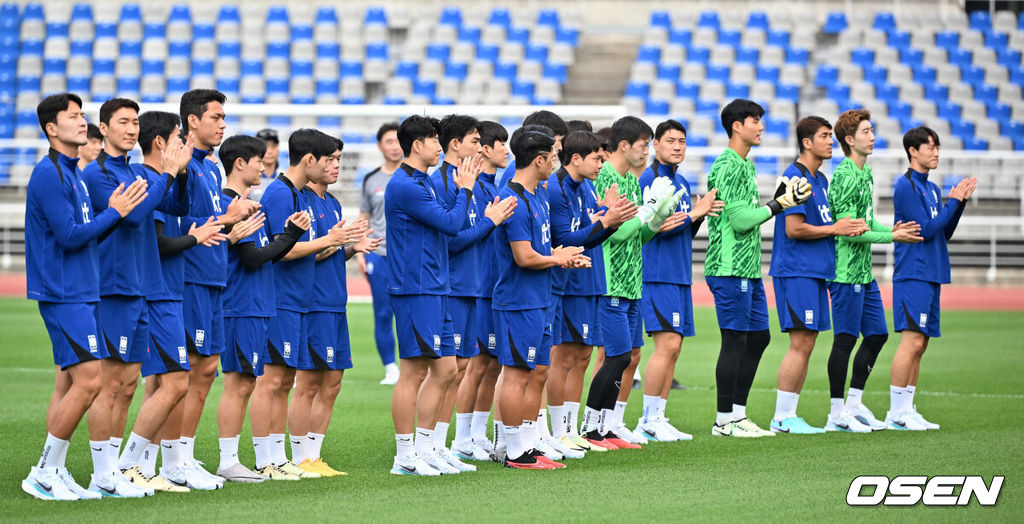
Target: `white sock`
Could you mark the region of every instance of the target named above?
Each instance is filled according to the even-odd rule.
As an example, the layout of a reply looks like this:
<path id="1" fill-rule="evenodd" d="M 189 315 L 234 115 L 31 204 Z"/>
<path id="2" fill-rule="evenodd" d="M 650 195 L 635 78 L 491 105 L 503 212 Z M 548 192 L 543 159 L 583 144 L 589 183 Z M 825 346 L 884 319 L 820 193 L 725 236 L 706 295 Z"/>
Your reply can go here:
<path id="1" fill-rule="evenodd" d="M 842 398 L 830 398 L 830 416 L 834 417 L 838 417 L 844 409 L 845 404 Z"/>
<path id="2" fill-rule="evenodd" d="M 399 366 L 395 363 L 391 363 L 386 365 L 385 366 L 385 370 L 386 374 L 389 373 L 394 373 L 399 371 Z"/>
<path id="3" fill-rule="evenodd" d="M 143 454 L 150 441 L 132 432 L 130 435 L 124 451 L 119 460 L 118 465 L 119 469 L 123 470 L 140 465 Z"/>
<path id="4" fill-rule="evenodd" d="M 851 407 L 858 406 L 862 404 L 862 399 L 863 391 L 864 390 L 850 387 L 848 391 L 846 406 Z"/>
<path id="5" fill-rule="evenodd" d="M 634 380 L 642 380 L 641 372 L 640 371 L 639 366 L 635 369 L 634 376 Z"/>
<path id="6" fill-rule="evenodd" d="M 417 427 L 415 437 L 415 451 L 421 458 L 425 458 L 429 455 L 433 453 L 434 449 L 433 437 L 433 429 Z"/>
<path id="7" fill-rule="evenodd" d="M 180 439 L 181 446 L 179 449 L 180 455 L 182 462 L 191 462 L 195 460 L 194 455 L 195 437 L 188 437 L 182 436 Z"/>
<path id="8" fill-rule="evenodd" d="M 66 458 L 68 453 L 69 443 L 58 448 L 59 452 L 57 461 L 58 467 L 66 467 Z"/>
<path id="9" fill-rule="evenodd" d="M 541 408 L 538 413 L 537 424 L 540 438 L 552 438 L 551 430 L 550 430 L 548 422 L 547 409 Z"/>
<path id="10" fill-rule="evenodd" d="M 179 467 L 184 461 L 183 452 L 184 444 L 177 438 L 172 440 L 161 440 L 161 447 L 162 461 L 161 470 L 165 470 L 169 472 L 173 471 Z"/>
<path id="11" fill-rule="evenodd" d="M 40 459 L 36 466 L 40 468 L 49 467 L 64 467 L 64 462 L 62 458 L 66 456 L 66 451 L 70 441 L 60 439 L 48 433 Z"/>
<path id="12" fill-rule="evenodd" d="M 269 446 L 271 453 L 271 459 L 275 465 L 281 465 L 289 461 L 285 452 L 285 434 L 281 434 L 270 434 Z"/>
<path id="13" fill-rule="evenodd" d="M 324 434 L 317 434 L 310 431 L 307 435 L 306 447 L 307 457 L 314 461 L 322 457 L 322 447 L 325 436 Z"/>
<path id="14" fill-rule="evenodd" d="M 268 436 L 260 437 L 253 436 L 253 446 L 256 459 L 255 460 L 256 469 L 262 469 L 269 465 L 273 462 L 270 442 L 272 438 Z"/>
<path id="15" fill-rule="evenodd" d="M 907 409 L 909 397 L 904 388 L 890 385 L 890 410 L 894 413 Z"/>
<path id="16" fill-rule="evenodd" d="M 909 398 L 907 404 L 911 410 L 916 411 L 916 407 L 914 403 L 914 398 L 916 387 L 917 386 L 909 385 L 903 390 L 908 394 Z"/>
<path id="17" fill-rule="evenodd" d="M 624 413 L 627 406 L 627 402 L 621 402 L 617 401 L 613 410 L 614 420 L 613 418 L 612 425 L 613 427 L 624 426 Z"/>
<path id="18" fill-rule="evenodd" d="M 289 438 L 291 446 L 292 462 L 296 464 L 301 464 L 307 457 L 305 448 L 306 440 L 305 435 L 296 436 L 292 434 Z"/>
<path id="19" fill-rule="evenodd" d="M 602 436 L 606 434 L 613 428 L 614 414 L 614 409 L 602 409 L 600 413 L 599 426 L 599 432 Z"/>
<path id="20" fill-rule="evenodd" d="M 508 459 L 513 460 L 522 456 L 526 450 L 522 440 L 522 426 L 504 426 L 503 429 L 507 444 L 507 455 Z"/>
<path id="21" fill-rule="evenodd" d="M 503 446 L 507 446 L 507 441 L 506 436 L 504 432 L 505 427 L 500 420 L 495 420 L 493 424 L 494 438 L 495 449 L 499 449 Z"/>
<path id="22" fill-rule="evenodd" d="M 568 402 L 568 401 L 563 404 L 567 419 L 567 432 L 574 435 L 579 435 L 579 414 L 580 402 Z"/>
<path id="23" fill-rule="evenodd" d="M 148 477 L 153 477 L 156 473 L 156 463 L 160 448 L 159 444 L 151 443 L 145 448 L 140 466 L 141 472 Z"/>
<path id="24" fill-rule="evenodd" d="M 588 406 L 584 411 L 584 417 L 581 430 L 581 433 L 585 434 L 595 430 L 600 430 L 601 411 L 593 409 Z"/>
<path id="25" fill-rule="evenodd" d="M 456 413 L 456 428 L 454 440 L 454 444 L 465 444 L 472 441 L 472 435 L 473 413 Z"/>
<path id="26" fill-rule="evenodd" d="M 658 409 L 660 405 L 661 398 L 657 396 L 645 395 L 643 397 L 643 413 L 642 418 L 644 423 L 646 423 L 657 418 Z"/>
<path id="27" fill-rule="evenodd" d="M 716 425 L 723 426 L 729 423 L 734 421 L 734 412 L 716 412 Z M 735 419 L 736 421 L 741 419 Z"/>
<path id="28" fill-rule="evenodd" d="M 447 447 L 447 435 L 450 423 L 446 422 L 439 422 L 435 424 L 434 430 L 432 435 L 434 448 L 438 450 Z"/>
<path id="29" fill-rule="evenodd" d="M 411 459 L 415 454 L 415 450 L 413 440 L 413 434 L 395 434 L 397 452 L 396 454 L 400 461 Z"/>
<path id="30" fill-rule="evenodd" d="M 566 434 L 568 430 L 567 428 L 566 413 L 564 405 L 549 405 L 548 410 L 550 414 L 551 422 L 551 429 L 553 438 L 560 438 Z"/>
<path id="31" fill-rule="evenodd" d="M 473 441 L 484 442 L 487 440 L 487 426 L 490 415 L 490 411 L 473 411 L 471 419 L 471 437 Z"/>
<path id="32" fill-rule="evenodd" d="M 94 474 L 98 477 L 102 475 L 110 473 L 114 468 L 109 462 L 110 450 L 109 440 L 101 441 L 90 441 L 90 447 L 93 464 L 93 468 Z"/>
<path id="33" fill-rule="evenodd" d="M 667 398 L 657 397 L 659 398 L 658 413 L 658 418 L 665 418 L 665 415 L 667 403 Z"/>
<path id="34" fill-rule="evenodd" d="M 220 462 L 219 469 L 225 469 L 239 463 L 238 456 L 239 436 L 228 438 L 219 438 L 220 458 Z"/>
<path id="35" fill-rule="evenodd" d="M 746 409 L 746 405 L 733 404 L 732 421 L 738 421 L 747 418 Z"/>
<path id="36" fill-rule="evenodd" d="M 108 441 L 108 460 L 107 464 L 109 465 L 111 471 L 118 471 L 120 470 L 118 466 L 119 460 L 120 450 L 123 439 L 112 437 Z"/>
<path id="37" fill-rule="evenodd" d="M 536 448 L 538 437 L 537 421 L 528 420 L 524 420 L 522 426 L 521 439 L 525 450 L 528 450 Z"/>
<path id="38" fill-rule="evenodd" d="M 786 392 L 781 390 L 777 390 L 777 402 L 774 420 L 781 421 L 787 418 L 795 417 L 799 394 L 791 392 Z"/>

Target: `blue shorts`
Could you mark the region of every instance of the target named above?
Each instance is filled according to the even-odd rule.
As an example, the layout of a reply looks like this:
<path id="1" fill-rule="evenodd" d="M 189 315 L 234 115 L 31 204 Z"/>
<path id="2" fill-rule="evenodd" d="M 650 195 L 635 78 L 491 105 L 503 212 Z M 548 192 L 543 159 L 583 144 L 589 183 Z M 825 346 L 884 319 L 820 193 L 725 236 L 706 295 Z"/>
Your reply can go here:
<path id="1" fill-rule="evenodd" d="M 648 334 L 663 331 L 677 333 L 683 337 L 695 337 L 692 296 L 691 286 L 678 284 L 653 282 L 644 284 L 640 304 L 640 309 L 645 329 Z"/>
<path id="2" fill-rule="evenodd" d="M 124 363 L 141 363 L 148 358 L 149 330 L 149 311 L 144 297 L 131 297 L 119 295 L 109 295 L 101 298 L 98 308 L 100 330 L 110 357 Z"/>
<path id="3" fill-rule="evenodd" d="M 424 357 L 439 358 L 445 356 L 455 356 L 453 323 L 449 311 L 447 296 L 435 295 L 391 295 L 391 302 L 396 321 L 396 329 L 400 358 L 409 358 Z"/>
<path id="4" fill-rule="evenodd" d="M 572 343 L 590 346 L 602 345 L 601 333 L 597 321 L 598 296 L 574 296 L 568 295 L 562 297 L 562 311 L 561 318 L 555 323 L 561 325 L 561 339 L 554 339 L 560 343 Z"/>
<path id="5" fill-rule="evenodd" d="M 497 345 L 497 339 L 495 327 L 494 312 L 492 309 L 492 302 L 491 298 L 478 298 L 477 301 L 476 311 L 477 325 L 475 330 L 477 338 L 478 351 L 486 350 L 487 353 L 496 358 L 498 356 Z"/>
<path id="6" fill-rule="evenodd" d="M 495 311 L 497 330 L 498 360 L 501 365 L 523 368 L 533 370 L 537 365 L 550 366 L 550 350 L 552 341 L 549 316 L 553 316 L 554 305 L 544 308 L 510 311 Z"/>
<path id="7" fill-rule="evenodd" d="M 940 320 L 940 284 L 917 280 L 902 280 L 893 282 L 893 303 L 894 331 L 899 332 L 904 330 L 917 331 L 928 337 L 941 337 Z"/>
<path id="8" fill-rule="evenodd" d="M 222 353 L 225 347 L 224 342 L 222 289 L 220 288 L 185 282 L 183 300 L 183 313 L 188 351 L 198 353 L 207 356 L 216 355 Z"/>
<path id="9" fill-rule="evenodd" d="M 310 370 L 341 370 L 353 368 L 350 348 L 349 333 L 346 312 L 310 312 L 303 315 L 303 319 L 307 342 L 300 358 L 299 369 Z"/>
<path id="10" fill-rule="evenodd" d="M 161 300 L 147 302 L 149 317 L 152 321 L 149 327 L 150 339 L 148 357 L 142 364 L 141 370 L 142 376 L 149 376 L 182 371 L 188 371 L 190 367 L 185 339 L 185 331 L 182 316 L 182 301 Z"/>
<path id="11" fill-rule="evenodd" d="M 265 317 L 225 317 L 225 335 L 228 348 L 220 356 L 222 372 L 234 372 L 253 377 L 258 377 L 264 374 L 264 366 L 269 357 L 267 339 L 269 319 Z"/>
<path id="12" fill-rule="evenodd" d="M 888 334 L 885 311 L 877 282 L 873 280 L 867 284 L 848 284 L 833 282 L 828 283 L 829 294 L 831 299 L 833 330 L 835 334 L 849 334 L 855 337 Z"/>
<path id="13" fill-rule="evenodd" d="M 822 279 L 802 277 L 774 277 L 773 282 L 777 311 L 782 332 L 787 332 L 793 329 L 802 329 L 814 331 L 826 331 L 831 328 L 829 299 L 826 280 Z"/>
<path id="14" fill-rule="evenodd" d="M 600 296 L 598 310 L 598 324 L 600 328 L 606 356 L 613 357 L 631 352 L 635 348 L 643 347 L 643 328 L 640 313 L 639 300 L 634 300 L 618 297 Z"/>
<path id="15" fill-rule="evenodd" d="M 552 344 L 560 344 L 563 337 L 562 323 L 563 313 L 563 303 L 564 297 L 561 295 L 552 294 L 552 305 L 549 312 L 551 328 Z"/>
<path id="16" fill-rule="evenodd" d="M 99 342 L 98 315 L 97 303 L 64 303 L 38 302 L 38 307 L 51 341 L 54 364 L 60 366 L 62 370 L 83 362 L 108 358 L 109 354 L 105 346 Z"/>
<path id="17" fill-rule="evenodd" d="M 725 277 L 705 276 L 706 281 L 713 295 L 719 328 L 740 331 L 763 331 L 769 329 L 769 321 L 766 297 L 762 280 L 737 277 Z"/>
<path id="18" fill-rule="evenodd" d="M 304 330 L 303 313 L 277 308 L 275 316 L 270 318 L 267 331 L 268 364 L 297 368 L 300 361 L 300 349 L 306 345 L 306 334 Z"/>
<path id="19" fill-rule="evenodd" d="M 457 357 L 464 358 L 469 358 L 478 354 L 476 330 L 476 307 L 477 299 L 473 297 L 452 297 L 448 299 L 449 310 L 453 325 L 453 340 Z"/>

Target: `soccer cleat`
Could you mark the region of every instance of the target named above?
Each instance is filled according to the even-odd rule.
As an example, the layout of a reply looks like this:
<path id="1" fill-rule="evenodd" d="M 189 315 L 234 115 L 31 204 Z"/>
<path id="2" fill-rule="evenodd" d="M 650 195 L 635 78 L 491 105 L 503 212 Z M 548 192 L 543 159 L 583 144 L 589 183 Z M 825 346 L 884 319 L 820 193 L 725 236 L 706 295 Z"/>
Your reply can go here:
<path id="1" fill-rule="evenodd" d="M 618 449 L 641 449 L 640 445 L 632 443 L 622 438 L 613 431 L 608 431 L 604 436 L 605 441 L 613 445 Z"/>
<path id="2" fill-rule="evenodd" d="M 139 488 L 146 491 L 157 491 L 156 487 L 152 485 L 151 479 L 143 474 L 139 466 L 135 466 L 121 471 L 122 475 L 132 483 Z"/>
<path id="3" fill-rule="evenodd" d="M 536 443 L 535 450 L 541 454 L 546 458 L 553 461 L 561 460 L 564 458 L 563 455 L 553 448 L 545 443 L 543 439 L 538 439 Z"/>
<path id="4" fill-rule="evenodd" d="M 734 421 L 739 428 L 749 433 L 752 433 L 756 436 L 775 436 L 774 432 L 760 428 L 758 425 L 748 418 L 745 417 L 737 421 Z"/>
<path id="5" fill-rule="evenodd" d="M 547 457 L 539 449 L 535 448 L 526 452 L 528 454 L 540 462 L 549 464 L 555 469 L 559 469 L 568 467 L 565 464 L 555 461 Z"/>
<path id="6" fill-rule="evenodd" d="M 501 464 L 505 462 L 506 456 L 507 447 L 505 446 L 504 446 L 494 448 L 489 454 L 489 457 L 491 461 Z"/>
<path id="7" fill-rule="evenodd" d="M 871 427 L 864 424 L 847 412 L 842 410 L 839 415 L 834 417 L 830 414 L 827 418 L 827 423 L 825 427 L 825 431 L 838 431 L 860 433 L 869 433 L 872 431 Z"/>
<path id="8" fill-rule="evenodd" d="M 502 462 L 504 467 L 512 469 L 524 469 L 543 470 L 556 469 L 552 462 L 542 462 L 538 459 L 534 457 L 529 453 L 525 453 L 515 459 L 509 459 L 506 457 Z"/>
<path id="9" fill-rule="evenodd" d="M 417 456 L 413 455 L 407 464 L 402 463 L 399 457 L 395 457 L 390 473 L 394 475 L 406 475 L 429 476 L 440 476 L 441 472 L 428 464 Z"/>
<path id="10" fill-rule="evenodd" d="M 196 460 L 192 460 L 189 467 L 196 471 L 197 473 L 206 477 L 210 480 L 222 486 L 225 483 L 225 479 L 222 477 L 209 472 L 204 467 L 205 464 L 203 462 Z"/>
<path id="11" fill-rule="evenodd" d="M 874 431 L 886 430 L 888 426 L 886 423 L 875 418 L 873 414 L 863 403 L 853 406 L 847 405 L 845 409 L 851 416 L 863 424 L 868 426 Z"/>
<path id="12" fill-rule="evenodd" d="M 477 470 L 476 466 L 462 462 L 452 451 L 452 450 L 446 447 L 442 447 L 435 452 L 450 465 L 460 472 L 473 472 Z"/>
<path id="13" fill-rule="evenodd" d="M 591 445 L 591 449 L 597 450 L 597 448 L 601 448 L 601 451 L 605 451 L 618 449 L 618 446 L 604 438 L 597 430 L 592 430 L 581 437 Z"/>
<path id="14" fill-rule="evenodd" d="M 573 445 L 578 448 L 588 451 L 604 452 L 608 449 L 598 446 L 591 445 L 589 441 L 577 434 L 564 435 L 562 438 L 563 443 Z"/>
<path id="15" fill-rule="evenodd" d="M 23 480 L 21 485 L 23 490 L 28 494 L 40 500 L 55 500 L 72 501 L 80 499 L 65 483 L 60 477 L 58 468 L 38 468 L 34 466 L 30 469 L 29 475 Z"/>
<path id="16" fill-rule="evenodd" d="M 642 445 L 647 443 L 647 439 L 641 434 L 634 433 L 623 424 L 619 424 L 610 428 L 610 432 L 614 433 L 621 439 L 629 443 Z"/>
<path id="17" fill-rule="evenodd" d="M 317 476 L 312 478 L 319 478 L 327 476 L 323 474 L 323 473 L 317 465 L 315 465 L 313 461 L 309 459 L 305 459 L 304 461 L 296 465 L 305 472 L 310 473 L 317 475 Z"/>
<path id="18" fill-rule="evenodd" d="M 677 379 L 673 378 L 671 386 L 671 390 L 685 390 L 688 388 L 680 383 L 679 383 Z"/>
<path id="19" fill-rule="evenodd" d="M 764 436 L 760 431 L 753 431 L 735 421 L 722 425 L 714 424 L 712 428 L 712 436 L 723 436 L 741 438 L 758 438 Z"/>
<path id="20" fill-rule="evenodd" d="M 495 446 L 493 442 L 485 438 L 481 440 L 473 439 L 473 444 L 474 444 L 482 449 L 486 452 L 489 453 L 494 450 Z"/>
<path id="21" fill-rule="evenodd" d="M 178 486 L 170 482 L 166 479 L 157 475 L 151 477 L 147 477 L 149 480 L 149 485 L 153 490 L 159 492 L 180 493 L 184 493 L 192 491 L 188 487 Z"/>
<path id="22" fill-rule="evenodd" d="M 182 463 L 171 472 L 161 466 L 160 475 L 175 485 L 189 487 L 190 489 L 203 491 L 219 489 L 222 485 L 210 479 L 207 475 L 203 475 L 188 463 Z"/>
<path id="23" fill-rule="evenodd" d="M 658 424 L 666 428 L 667 430 L 676 435 L 677 439 L 681 441 L 689 441 L 693 439 L 693 436 L 678 429 L 669 423 L 669 419 L 661 416 L 657 420 Z"/>
<path id="24" fill-rule="evenodd" d="M 541 442 L 543 443 L 567 459 L 576 459 L 585 458 L 585 451 L 574 447 L 566 446 L 561 440 L 546 436 L 541 438 Z"/>
<path id="25" fill-rule="evenodd" d="M 236 463 L 226 468 L 218 469 L 217 475 L 223 478 L 228 482 L 255 483 L 261 483 L 268 479 L 263 476 L 239 463 Z"/>
<path id="26" fill-rule="evenodd" d="M 475 443 L 471 441 L 467 443 L 454 443 L 452 450 L 459 459 L 466 460 L 485 461 L 490 460 L 489 453 Z"/>
<path id="27" fill-rule="evenodd" d="M 84 500 L 91 499 L 98 499 L 102 498 L 102 495 L 88 490 L 78 484 L 68 470 L 64 467 L 58 467 L 57 472 L 60 479 L 68 489 L 80 499 Z"/>
<path id="28" fill-rule="evenodd" d="M 273 464 L 270 464 L 262 468 L 254 470 L 262 476 L 270 480 L 280 480 L 297 481 L 301 478 L 285 471 L 278 466 Z"/>
<path id="29" fill-rule="evenodd" d="M 925 431 L 929 428 L 915 418 L 913 410 L 904 410 L 894 413 L 889 411 L 886 416 L 885 422 L 890 429 L 898 430 Z"/>
<path id="30" fill-rule="evenodd" d="M 391 365 L 393 366 L 387 366 L 385 376 L 379 383 L 381 385 L 395 385 L 398 380 L 400 375 L 400 371 L 397 366 Z"/>
<path id="31" fill-rule="evenodd" d="M 441 456 L 435 451 L 425 454 L 427 455 L 421 457 L 426 464 L 437 470 L 442 474 L 447 474 L 451 475 L 460 473 L 460 470 L 450 464 Z"/>
<path id="32" fill-rule="evenodd" d="M 147 496 L 151 493 L 138 487 L 133 484 L 118 471 L 101 474 L 98 479 L 96 474 L 92 475 L 89 490 L 98 493 L 104 497 L 127 498 L 141 498 Z"/>
<path id="33" fill-rule="evenodd" d="M 824 429 L 810 426 L 805 420 L 800 417 L 795 416 L 788 417 L 780 421 L 773 419 L 770 426 L 772 431 L 780 433 L 797 434 L 818 434 L 825 433 Z"/>
<path id="34" fill-rule="evenodd" d="M 917 410 L 915 405 L 912 410 L 915 419 L 929 430 L 936 430 L 940 429 L 940 425 L 927 421 Z"/>
<path id="35" fill-rule="evenodd" d="M 336 470 L 330 466 L 321 458 L 317 458 L 317 459 L 313 461 L 313 465 L 317 468 L 317 470 L 322 476 L 326 477 L 345 476 L 349 475 L 345 472 Z"/>
<path id="36" fill-rule="evenodd" d="M 283 464 L 278 465 L 279 468 L 288 473 L 296 476 L 302 479 L 308 479 L 321 478 L 320 474 L 314 471 L 307 470 L 302 468 L 290 461 L 288 461 Z"/>
<path id="37" fill-rule="evenodd" d="M 650 441 L 659 442 L 672 442 L 678 440 L 676 436 L 666 428 L 658 424 L 656 420 L 652 419 L 645 423 L 641 420 L 638 424 L 634 432 L 643 436 Z"/>

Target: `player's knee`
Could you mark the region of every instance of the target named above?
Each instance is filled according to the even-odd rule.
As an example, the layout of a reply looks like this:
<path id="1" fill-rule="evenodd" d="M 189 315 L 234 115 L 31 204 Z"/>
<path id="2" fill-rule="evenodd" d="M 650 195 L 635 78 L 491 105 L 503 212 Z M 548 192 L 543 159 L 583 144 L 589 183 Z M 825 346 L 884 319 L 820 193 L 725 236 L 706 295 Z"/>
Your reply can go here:
<path id="1" fill-rule="evenodd" d="M 175 376 L 165 375 L 159 387 L 160 390 L 165 390 L 167 395 L 176 403 L 182 399 L 186 394 L 188 390 L 188 384 L 187 375 L 180 373 L 174 373 Z"/>
<path id="2" fill-rule="evenodd" d="M 69 396 L 72 392 L 76 392 L 86 399 L 91 403 L 99 396 L 102 390 L 102 381 L 100 376 L 91 376 L 87 377 L 76 377 L 68 392 Z"/>

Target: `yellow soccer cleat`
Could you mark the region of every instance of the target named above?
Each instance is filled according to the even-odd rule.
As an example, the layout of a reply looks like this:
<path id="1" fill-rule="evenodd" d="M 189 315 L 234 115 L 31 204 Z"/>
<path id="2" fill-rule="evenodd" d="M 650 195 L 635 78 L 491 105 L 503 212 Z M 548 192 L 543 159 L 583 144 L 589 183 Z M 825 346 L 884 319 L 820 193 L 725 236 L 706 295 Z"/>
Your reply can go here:
<path id="1" fill-rule="evenodd" d="M 608 451 L 608 449 L 600 446 L 593 445 L 581 436 L 573 434 L 574 435 L 567 435 L 562 437 L 563 441 L 568 445 L 570 444 L 575 447 L 581 448 L 588 451 L 603 452 Z"/>
<path id="2" fill-rule="evenodd" d="M 318 472 L 325 477 L 346 476 L 349 475 L 345 472 L 336 470 L 331 467 L 321 458 L 318 458 L 312 463 L 314 467 L 316 467 Z"/>
<path id="3" fill-rule="evenodd" d="M 314 469 L 307 469 L 307 467 L 297 465 L 290 461 L 289 461 L 279 466 L 279 468 L 288 473 L 297 476 L 301 479 L 308 479 L 321 478 L 322 475 Z M 302 463 L 312 465 L 308 460 Z"/>
<path id="4" fill-rule="evenodd" d="M 270 480 L 281 480 L 296 481 L 300 480 L 300 477 L 287 472 L 277 465 L 269 464 L 263 468 L 255 470 L 256 472 Z"/>
<path id="5" fill-rule="evenodd" d="M 183 493 L 192 491 L 188 487 L 175 485 L 163 477 L 157 475 L 149 478 L 149 487 L 157 491 L 176 493 Z"/>

